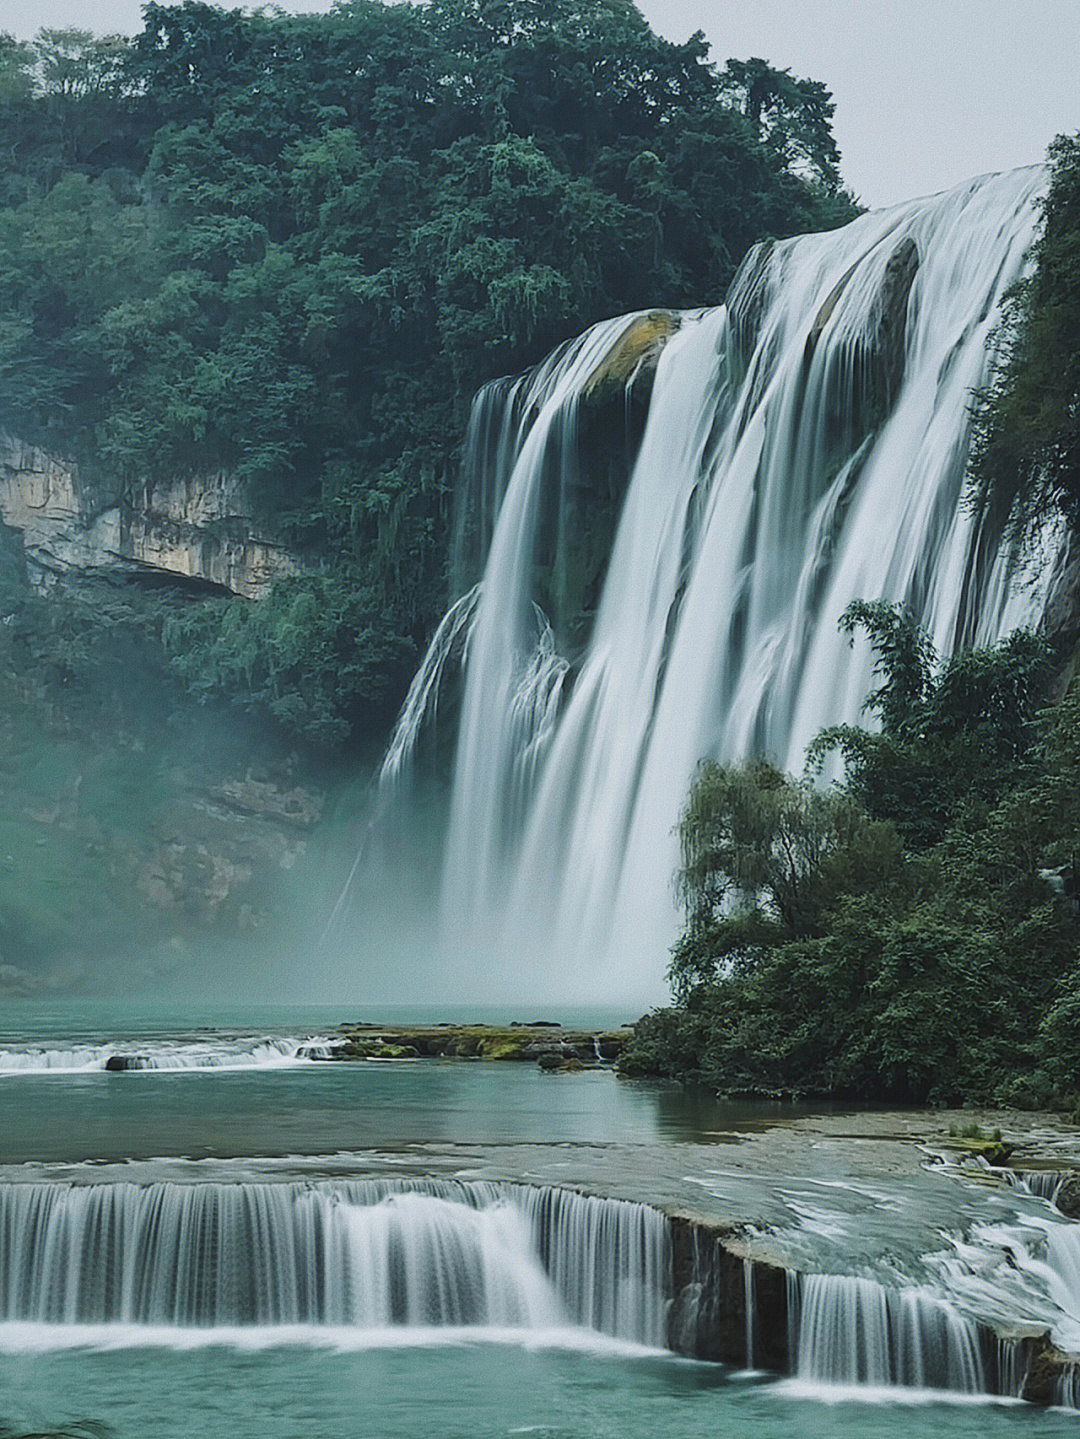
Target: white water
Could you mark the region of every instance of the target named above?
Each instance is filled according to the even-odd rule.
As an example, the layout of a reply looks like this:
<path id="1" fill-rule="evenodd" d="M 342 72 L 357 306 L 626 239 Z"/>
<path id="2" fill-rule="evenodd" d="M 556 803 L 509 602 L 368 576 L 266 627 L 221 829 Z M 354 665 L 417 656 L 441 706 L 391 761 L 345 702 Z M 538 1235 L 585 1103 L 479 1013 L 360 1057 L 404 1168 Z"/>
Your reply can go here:
<path id="1" fill-rule="evenodd" d="M 445 1328 L 552 1332 L 577 1327 L 657 1348 L 664 1344 L 670 1265 L 666 1222 L 646 1206 L 583 1197 L 563 1191 L 433 1180 L 408 1182 L 136 1184 L 0 1184 L 0 1335 L 19 1345 L 24 1327 L 56 1326 L 65 1326 L 72 1342 L 86 1342 L 86 1329 L 111 1325 L 128 1333 L 128 1342 L 172 1328 L 223 1331 L 251 1326 L 281 1332 L 303 1326 L 319 1331 Z"/>
<path id="2" fill-rule="evenodd" d="M 472 1340 L 586 1349 L 619 1345 L 618 1352 L 665 1349 L 674 1276 L 666 1217 L 648 1206 L 527 1185 L 432 1179 L 113 1183 L 0 1183 L 0 1351 L 16 1353 L 83 1347 L 197 1347 L 212 1343 L 245 1349 L 304 1344 L 341 1350 L 468 1342 Z M 1034 1335 L 1057 1313 L 1052 1337 L 1075 1353 L 1080 1332 L 1080 1225 L 1063 1223 L 1048 1212 L 1028 1211 L 1008 1227 L 983 1225 L 941 1256 L 924 1256 L 925 1280 L 788 1272 L 788 1327 L 794 1377 L 813 1392 L 851 1388 L 1019 1394 L 1026 1379 L 1026 1351 L 1005 1337 L 994 1344 L 985 1325 L 995 1319 Z M 753 1369 L 759 1329 L 754 1271 L 743 1266 L 746 1362 Z M 1076 1408 L 1079 1381 L 1069 1368 L 1060 1380 L 1060 1401 Z M 725 1304 L 691 1277 L 689 1303 Z"/>
<path id="3" fill-rule="evenodd" d="M 324 1036 L 273 1037 L 254 1035 L 197 1039 L 129 1039 L 106 1042 L 71 1041 L 66 1043 L 11 1045 L 0 1046 L 0 1078 L 28 1074 L 77 1074 L 104 1071 L 110 1059 L 123 1062 L 126 1071 L 217 1071 L 288 1068 L 330 1058 L 336 1041 Z"/>
<path id="4" fill-rule="evenodd" d="M 942 1297 L 914 1289 L 890 1290 L 870 1279 L 835 1275 L 792 1275 L 789 1290 L 789 1314 L 798 1379 L 842 1385 L 896 1386 L 975 1393 L 987 1392 L 977 1328 Z"/>
<path id="5" fill-rule="evenodd" d="M 963 642 L 991 642 L 1040 616 L 1051 566 L 1041 566 L 1041 582 L 1017 583 L 1015 557 L 980 529 L 961 503 L 971 394 L 987 377 L 988 347 L 1005 290 L 1020 275 L 1035 232 L 1044 173 L 1036 168 L 980 179 L 949 193 L 862 217 L 841 231 L 784 242 L 734 282 L 732 306 L 686 316 L 660 360 L 643 440 L 628 484 L 598 612 L 571 678 L 534 606 L 539 517 L 575 472 L 581 394 L 626 321 L 598 326 L 529 381 L 487 392 L 479 403 L 470 462 L 482 472 L 485 514 L 499 506 L 468 639 L 442 897 L 445 950 L 450 955 L 496 954 L 521 991 L 612 992 L 637 1005 L 658 998 L 676 924 L 671 881 L 678 860 L 674 829 L 699 760 L 764 752 L 789 769 L 801 770 L 807 745 L 824 724 L 856 720 L 871 683 L 871 656 L 838 634 L 838 617 L 854 597 L 908 602 L 943 654 Z M 919 254 L 902 337 L 902 374 L 886 385 L 880 324 L 890 262 L 913 244 Z M 421 676 L 391 753 L 396 771 L 414 743 L 448 648 L 445 632 Z M 883 410 L 867 413 L 875 373 Z"/>

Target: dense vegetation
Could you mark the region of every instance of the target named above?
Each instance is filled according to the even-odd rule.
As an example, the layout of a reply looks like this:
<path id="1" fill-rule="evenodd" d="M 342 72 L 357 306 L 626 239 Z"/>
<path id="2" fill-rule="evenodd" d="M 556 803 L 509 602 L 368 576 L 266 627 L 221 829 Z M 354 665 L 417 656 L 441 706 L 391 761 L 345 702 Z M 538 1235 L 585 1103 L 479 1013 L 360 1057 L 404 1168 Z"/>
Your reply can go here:
<path id="1" fill-rule="evenodd" d="M 154 480 L 226 469 L 246 480 L 253 501 L 310 566 L 259 606 L 228 597 L 147 621 L 183 684 L 199 698 L 224 698 L 327 750 L 387 720 L 443 603 L 455 451 L 473 391 L 488 378 L 535 363 L 552 345 L 606 315 L 650 305 L 695 305 L 719 298 L 745 248 L 759 237 L 836 225 L 854 212 L 840 186 L 828 91 L 755 60 L 716 69 L 700 36 L 678 46 L 656 37 L 630 0 L 431 0 L 426 5 L 344 0 L 327 16 L 250 15 L 192 1 L 144 6 L 144 31 L 133 39 L 44 30 L 31 46 L 0 37 L 0 427 L 76 460 L 102 495 Z M 51 664 L 49 633 L 34 635 L 38 665 Z M 83 631 L 89 651 L 108 637 Z"/>
<path id="2" fill-rule="evenodd" d="M 683 817 L 680 888 L 687 921 L 670 963 L 675 1005 L 643 1018 L 622 1064 L 627 1071 L 701 1080 L 724 1091 L 943 1102 L 1080 1103 L 1080 688 L 1061 690 L 1075 668 L 1076 617 L 1064 617 L 1056 643 L 1019 631 L 994 649 L 961 652 L 943 663 L 902 608 L 856 601 L 841 620 L 848 632 L 867 631 L 881 683 L 865 702 L 874 727 L 843 726 L 823 732 L 810 749 L 811 768 L 835 753 L 843 760 L 844 780 L 828 788 L 786 776 L 765 763 L 703 766 Z M 1051 179 L 1032 274 L 1010 294 L 993 382 L 975 400 L 971 501 L 1031 547 L 1048 519 L 1080 529 L 1080 137 L 1058 138 L 1051 148 Z"/>
<path id="3" fill-rule="evenodd" d="M 1080 137 L 1059 136 L 1050 147 L 1051 183 L 1044 204 L 1044 221 L 1037 245 L 1033 273 L 1013 290 L 1001 339 L 1000 362 L 993 383 L 977 397 L 974 469 L 974 500 L 997 518 L 1008 519 L 1022 534 L 1033 535 L 1041 521 L 1057 511 L 1075 528 L 1080 527 L 1080 285 Z"/>
<path id="4" fill-rule="evenodd" d="M 1053 655 L 1040 639 L 1020 631 L 996 649 L 966 652 L 941 665 L 904 610 L 860 603 L 846 617 L 869 630 L 883 683 L 868 701 L 881 729 L 845 727 L 821 735 L 817 755 L 839 748 L 847 761 L 847 783 L 822 790 L 760 763 L 733 768 L 704 765 L 682 821 L 682 889 L 688 921 L 670 966 L 677 1006 L 640 1020 L 626 1069 L 697 1078 L 726 1091 L 849 1096 L 906 1101 L 987 1101 L 1041 1103 L 1075 1097 L 1080 1073 L 1080 931 L 1077 916 L 1080 809 L 1080 695 L 1047 709 Z"/>

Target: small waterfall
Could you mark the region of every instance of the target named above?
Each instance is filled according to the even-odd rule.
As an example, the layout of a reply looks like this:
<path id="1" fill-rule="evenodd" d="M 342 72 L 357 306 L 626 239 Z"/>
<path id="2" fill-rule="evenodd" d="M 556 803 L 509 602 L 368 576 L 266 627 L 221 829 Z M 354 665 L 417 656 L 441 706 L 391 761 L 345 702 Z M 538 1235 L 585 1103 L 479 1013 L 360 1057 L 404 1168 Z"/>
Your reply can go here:
<path id="1" fill-rule="evenodd" d="M 514 967 L 519 991 L 549 996 L 553 986 L 592 997 L 607 984 L 635 1005 L 661 998 L 665 956 L 677 928 L 670 881 L 678 860 L 674 829 L 698 761 L 764 752 L 787 769 L 801 770 L 807 745 L 824 724 L 857 720 L 871 681 L 871 653 L 838 634 L 837 618 L 854 597 L 907 602 L 944 654 L 967 642 L 987 643 L 1040 616 L 1052 566 L 1023 584 L 1017 555 L 962 505 L 971 392 L 985 382 L 1003 294 L 1022 273 L 1037 226 L 1045 172 L 1036 168 L 977 180 L 945 194 L 861 217 L 841 230 L 757 248 L 747 259 L 723 307 L 678 317 L 659 356 L 643 428 L 627 443 L 625 413 L 599 414 L 599 379 L 641 315 L 597 326 L 524 379 L 488 387 L 478 399 L 467 448 L 460 529 L 459 600 L 418 675 L 386 764 L 394 775 L 406 766 L 448 661 L 462 660 L 463 679 L 442 885 L 443 951 L 471 975 L 488 962 Z M 586 494 L 618 511 L 612 530 L 583 518 Z M 616 484 L 609 473 L 614 456 L 635 455 Z M 601 561 L 588 553 L 588 542 L 608 545 Z"/>
<path id="2" fill-rule="evenodd" d="M 51 1045 L 0 1046 L 0 1077 L 33 1074 L 85 1074 L 108 1069 L 149 1072 L 172 1071 L 219 1071 L 286 1068 L 332 1058 L 338 1041 L 326 1036 L 290 1036 L 278 1037 L 253 1035 L 230 1038 L 151 1040 L 126 1039 L 109 1042 L 70 1041 Z"/>
<path id="3" fill-rule="evenodd" d="M 1028 1170 L 1021 1172 L 1010 1172 L 1010 1182 L 1014 1183 L 1036 1196 L 1045 1199 L 1050 1203 L 1054 1204 L 1064 1181 L 1072 1176 L 1072 1171 L 1050 1170 L 1039 1171 Z"/>
<path id="4" fill-rule="evenodd" d="M 1074 1364 L 1065 1369 L 1057 1386 L 1056 1401 L 1062 1407 L 1072 1409 L 1080 1409 L 1080 1365 Z"/>
<path id="5" fill-rule="evenodd" d="M 915 1290 L 892 1290 L 866 1278 L 831 1275 L 792 1275 L 789 1301 L 796 1375 L 801 1379 L 831 1384 L 914 1387 L 978 1393 L 987 1391 L 978 1328 L 940 1297 Z"/>
<path id="6" fill-rule="evenodd" d="M 660 1213 L 640 1205 L 512 1185 L 417 1180 L 410 1182 L 135 1184 L 7 1184 L 0 1186 L 0 1323 L 198 1327 L 308 1325 L 377 1329 L 386 1327 L 475 1326 L 536 1330 L 572 1325 L 653 1346 L 665 1344 L 670 1271 L 667 1225 Z"/>

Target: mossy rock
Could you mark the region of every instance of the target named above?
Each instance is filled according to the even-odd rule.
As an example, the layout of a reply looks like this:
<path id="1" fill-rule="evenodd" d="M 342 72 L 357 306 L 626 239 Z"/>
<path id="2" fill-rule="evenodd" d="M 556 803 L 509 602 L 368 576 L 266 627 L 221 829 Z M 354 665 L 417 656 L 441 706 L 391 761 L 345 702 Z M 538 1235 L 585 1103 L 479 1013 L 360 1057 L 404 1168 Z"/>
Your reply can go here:
<path id="1" fill-rule="evenodd" d="M 529 1044 L 529 1038 L 520 1034 L 498 1032 L 494 1034 L 482 1037 L 479 1042 L 479 1052 L 482 1058 L 492 1060 L 521 1060 Z"/>
<path id="2" fill-rule="evenodd" d="M 651 380 L 664 347 L 681 326 L 680 316 L 670 311 L 656 310 L 639 317 L 632 322 L 589 377 L 583 389 L 583 398 L 587 403 L 601 405 L 623 396 L 631 383 L 646 376 Z"/>
<path id="3" fill-rule="evenodd" d="M 998 1138 L 979 1137 L 981 1138 L 951 1137 L 948 1141 L 949 1147 L 966 1155 L 983 1158 L 989 1165 L 997 1167 L 1006 1165 L 1014 1152 L 1016 1146 L 1009 1144 Z"/>

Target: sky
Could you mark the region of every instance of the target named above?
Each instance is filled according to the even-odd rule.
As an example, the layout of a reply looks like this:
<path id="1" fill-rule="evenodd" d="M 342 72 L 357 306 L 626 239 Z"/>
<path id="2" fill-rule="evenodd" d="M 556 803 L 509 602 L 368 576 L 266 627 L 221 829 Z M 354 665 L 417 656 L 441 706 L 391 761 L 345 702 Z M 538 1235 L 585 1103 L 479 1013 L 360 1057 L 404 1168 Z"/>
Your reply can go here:
<path id="1" fill-rule="evenodd" d="M 702 29 L 718 59 L 763 57 L 776 66 L 826 83 L 836 102 L 835 126 L 845 180 L 863 202 L 875 208 L 946 188 L 975 175 L 1040 161 L 1054 133 L 1080 131 L 1080 0 L 638 0 L 654 29 L 676 41 Z M 141 29 L 140 0 L 0 0 L 0 29 L 28 39 L 41 27 L 75 25 L 101 33 Z M 328 0 L 285 0 L 282 9 L 312 13 L 329 8 Z"/>

